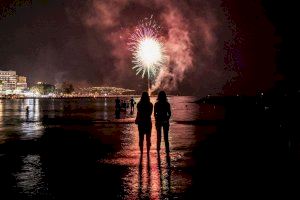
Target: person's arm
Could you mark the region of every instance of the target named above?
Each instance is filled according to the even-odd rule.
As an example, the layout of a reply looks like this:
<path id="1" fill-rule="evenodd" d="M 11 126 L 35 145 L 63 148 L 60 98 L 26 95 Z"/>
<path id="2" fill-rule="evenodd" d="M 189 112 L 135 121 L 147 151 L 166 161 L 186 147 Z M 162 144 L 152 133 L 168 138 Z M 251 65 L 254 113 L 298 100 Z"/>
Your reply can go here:
<path id="1" fill-rule="evenodd" d="M 140 120 L 140 116 L 139 107 L 139 103 L 137 106 L 137 112 L 135 122 L 135 124 L 138 124 Z"/>
<path id="2" fill-rule="evenodd" d="M 171 110 L 169 102 L 168 105 L 168 111 L 167 109 L 168 115 L 168 119 L 170 119 L 171 115 Z"/>
<path id="3" fill-rule="evenodd" d="M 155 103 L 154 108 L 154 116 L 156 120 L 157 114 L 157 103 Z"/>

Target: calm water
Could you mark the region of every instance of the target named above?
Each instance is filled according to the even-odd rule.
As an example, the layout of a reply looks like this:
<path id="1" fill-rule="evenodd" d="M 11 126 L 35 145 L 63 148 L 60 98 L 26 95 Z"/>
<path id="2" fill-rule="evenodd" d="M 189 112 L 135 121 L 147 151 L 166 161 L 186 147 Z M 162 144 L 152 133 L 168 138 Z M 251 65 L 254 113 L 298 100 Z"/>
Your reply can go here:
<path id="1" fill-rule="evenodd" d="M 223 115 L 222 109 L 210 106 L 202 107 L 194 103 L 196 97 L 169 97 L 172 109 L 172 115 L 169 137 L 171 154 L 167 156 L 164 152 L 163 142 L 160 156 L 156 150 L 156 132 L 153 128 L 151 138 L 152 142 L 150 158 L 145 155 L 140 160 L 140 153 L 138 147 L 138 140 L 137 127 L 133 122 L 136 113 L 123 112 L 119 121 L 114 119 L 114 98 L 82 99 L 34 99 L 0 100 L 0 184 L 2 194 L 10 199 L 57 199 L 71 197 L 80 197 L 90 199 L 98 199 L 105 196 L 110 199 L 148 199 L 183 198 L 185 194 L 193 184 L 191 170 L 195 164 L 192 153 L 196 146 L 210 134 L 215 131 L 216 126 L 197 126 L 190 122 L 203 119 L 220 119 Z M 155 102 L 154 97 L 150 101 Z"/>

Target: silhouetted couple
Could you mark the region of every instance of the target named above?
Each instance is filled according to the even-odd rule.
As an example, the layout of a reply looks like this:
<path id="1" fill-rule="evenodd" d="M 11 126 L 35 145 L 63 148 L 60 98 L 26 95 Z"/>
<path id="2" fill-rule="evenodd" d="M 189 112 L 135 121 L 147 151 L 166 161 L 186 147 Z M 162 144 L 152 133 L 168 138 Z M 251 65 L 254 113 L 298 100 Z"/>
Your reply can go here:
<path id="1" fill-rule="evenodd" d="M 139 145 L 141 153 L 143 153 L 143 147 L 144 137 L 146 134 L 147 148 L 148 155 L 150 150 L 151 144 L 151 134 L 152 126 L 151 117 L 153 110 L 153 105 L 150 101 L 150 98 L 147 92 L 143 92 L 140 100 L 137 105 L 137 114 L 135 122 L 138 126 L 139 134 Z M 155 104 L 154 108 L 155 124 L 157 132 L 157 151 L 161 150 L 160 149 L 161 141 L 162 128 L 163 129 L 166 152 L 169 153 L 169 143 L 168 139 L 169 125 L 169 121 L 171 114 L 170 104 L 168 103 L 166 94 L 164 91 L 160 91 L 158 95 L 157 101 Z"/>

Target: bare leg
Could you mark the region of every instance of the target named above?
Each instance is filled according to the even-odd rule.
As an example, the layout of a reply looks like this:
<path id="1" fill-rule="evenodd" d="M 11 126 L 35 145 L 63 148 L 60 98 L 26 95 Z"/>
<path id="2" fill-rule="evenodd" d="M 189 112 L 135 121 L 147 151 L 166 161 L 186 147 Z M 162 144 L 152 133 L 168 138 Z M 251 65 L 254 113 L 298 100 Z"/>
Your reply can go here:
<path id="1" fill-rule="evenodd" d="M 161 139 L 161 127 L 162 129 L 161 125 L 157 124 L 156 126 L 157 134 L 157 151 L 160 151 Z"/>
<path id="2" fill-rule="evenodd" d="M 166 151 L 168 154 L 169 150 L 169 141 L 168 137 L 169 129 L 169 124 L 164 124 L 166 125 L 163 125 L 164 134 L 164 138 Z"/>
<path id="3" fill-rule="evenodd" d="M 146 135 L 147 147 L 147 153 L 149 154 L 150 149 L 151 145 L 151 130 L 149 134 L 148 132 Z"/>
<path id="4" fill-rule="evenodd" d="M 141 127 L 138 127 L 139 131 L 139 146 L 141 154 L 143 153 L 143 148 L 144 134 L 142 131 Z"/>

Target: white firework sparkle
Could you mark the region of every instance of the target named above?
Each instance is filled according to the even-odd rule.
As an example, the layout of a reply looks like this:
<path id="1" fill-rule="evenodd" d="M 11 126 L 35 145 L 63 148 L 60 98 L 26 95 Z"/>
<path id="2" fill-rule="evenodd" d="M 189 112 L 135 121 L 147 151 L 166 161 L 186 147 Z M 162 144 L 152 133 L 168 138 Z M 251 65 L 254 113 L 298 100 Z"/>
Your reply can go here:
<path id="1" fill-rule="evenodd" d="M 166 58 L 164 45 L 159 36 L 160 28 L 152 18 L 152 15 L 151 18 L 147 18 L 143 21 L 135 28 L 135 32 L 131 35 L 129 45 L 130 46 L 129 50 L 132 51 L 133 58 L 133 62 L 134 66 L 131 68 L 136 70 L 136 75 L 142 74 L 141 75 L 143 79 L 146 73 L 149 80 L 150 79 L 155 79 L 158 73 L 164 65 L 166 61 Z"/>

